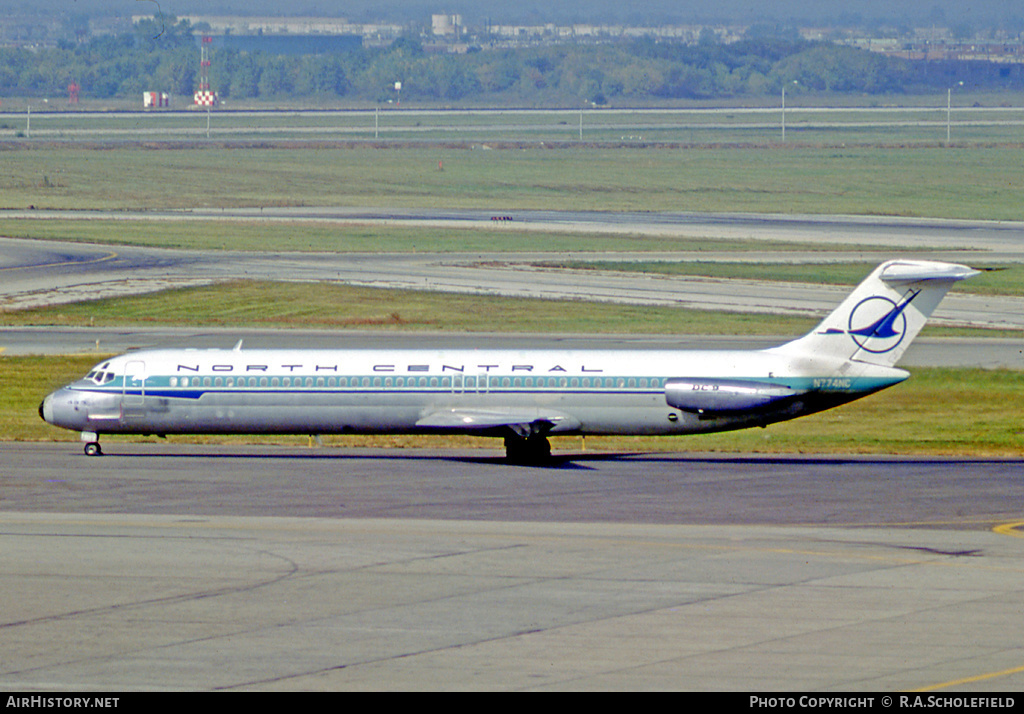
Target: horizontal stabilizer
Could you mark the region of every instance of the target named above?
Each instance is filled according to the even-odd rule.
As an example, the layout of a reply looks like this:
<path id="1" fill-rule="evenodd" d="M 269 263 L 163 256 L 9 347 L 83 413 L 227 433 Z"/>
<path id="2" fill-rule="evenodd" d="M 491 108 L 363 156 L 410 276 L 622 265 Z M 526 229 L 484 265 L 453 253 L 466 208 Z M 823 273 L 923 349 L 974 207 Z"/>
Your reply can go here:
<path id="1" fill-rule="evenodd" d="M 897 284 L 932 281 L 943 281 L 956 282 L 977 275 L 979 271 L 962 265 L 933 262 L 918 261 L 914 262 L 891 262 L 886 264 L 878 278 L 890 284 Z"/>

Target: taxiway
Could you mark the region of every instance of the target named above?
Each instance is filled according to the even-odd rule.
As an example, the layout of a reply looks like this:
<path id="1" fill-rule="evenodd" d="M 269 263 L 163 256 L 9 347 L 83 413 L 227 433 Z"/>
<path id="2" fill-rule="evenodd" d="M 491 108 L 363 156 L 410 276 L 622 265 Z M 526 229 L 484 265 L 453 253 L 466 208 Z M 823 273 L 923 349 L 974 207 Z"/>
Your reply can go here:
<path id="1" fill-rule="evenodd" d="M 240 279 L 331 281 L 363 286 L 560 299 L 575 299 L 762 313 L 820 315 L 839 302 L 848 288 L 762 281 L 664 277 L 603 271 L 572 271 L 536 267 L 538 262 L 552 259 L 552 253 L 294 253 L 168 250 L 0 239 L 0 308 L 9 309 L 152 291 L 171 287 Z M 858 260 L 875 263 L 893 257 L 893 250 L 913 249 L 915 257 L 990 265 L 1024 262 L 1023 226 L 1013 223 L 810 217 L 700 215 L 696 214 L 613 214 L 547 211 L 516 213 L 517 230 L 579 230 L 705 237 L 712 247 L 716 238 L 801 241 L 857 246 L 856 253 L 787 253 L 788 260 Z M 410 226 L 489 227 L 488 214 L 477 211 L 386 211 L 367 209 L 320 208 L 121 213 L 3 211 L 2 217 L 140 220 L 274 220 L 366 223 L 379 222 Z M 1024 330 L 1024 298 L 979 296 L 957 291 L 946 298 L 931 320 L 935 323 Z M 587 259 L 620 261 L 643 260 L 764 260 L 763 253 L 700 253 L 584 253 Z"/>
<path id="2" fill-rule="evenodd" d="M 85 459 L 74 444 L 5 445 L 0 568 L 0 689 L 23 691 L 244 690 L 493 690 L 954 691 L 1017 691 L 1024 685 L 1024 663 L 1014 627 L 1024 595 L 1024 541 L 1020 536 L 1020 460 L 980 460 L 569 454 L 547 469 L 505 466 L 498 454 L 185 446 L 170 444 L 123 445 L 104 459 Z"/>

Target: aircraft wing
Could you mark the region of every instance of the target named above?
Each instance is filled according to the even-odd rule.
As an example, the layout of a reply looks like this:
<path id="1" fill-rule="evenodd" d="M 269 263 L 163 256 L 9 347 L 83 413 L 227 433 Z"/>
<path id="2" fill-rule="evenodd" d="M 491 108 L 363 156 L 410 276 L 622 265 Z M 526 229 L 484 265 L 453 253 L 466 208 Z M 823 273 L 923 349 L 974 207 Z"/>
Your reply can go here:
<path id="1" fill-rule="evenodd" d="M 522 408 L 455 408 L 439 410 L 429 413 L 416 422 L 416 426 L 421 427 L 469 431 L 479 431 L 507 427 L 520 436 L 557 431 L 570 431 L 580 426 L 580 422 L 573 417 L 553 410 Z"/>

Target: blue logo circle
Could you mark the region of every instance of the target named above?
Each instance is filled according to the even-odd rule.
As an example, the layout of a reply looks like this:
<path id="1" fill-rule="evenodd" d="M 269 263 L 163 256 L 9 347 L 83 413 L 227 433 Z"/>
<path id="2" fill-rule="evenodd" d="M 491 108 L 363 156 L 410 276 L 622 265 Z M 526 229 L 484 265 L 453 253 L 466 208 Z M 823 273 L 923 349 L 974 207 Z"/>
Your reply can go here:
<path id="1" fill-rule="evenodd" d="M 878 296 L 873 296 L 863 300 L 854 307 L 850 314 L 848 333 L 856 344 L 865 351 L 877 354 L 886 353 L 896 348 L 902 341 L 907 329 L 907 321 L 903 310 L 906 305 L 901 306 L 889 298 Z M 882 346 L 868 347 L 869 344 Z"/>

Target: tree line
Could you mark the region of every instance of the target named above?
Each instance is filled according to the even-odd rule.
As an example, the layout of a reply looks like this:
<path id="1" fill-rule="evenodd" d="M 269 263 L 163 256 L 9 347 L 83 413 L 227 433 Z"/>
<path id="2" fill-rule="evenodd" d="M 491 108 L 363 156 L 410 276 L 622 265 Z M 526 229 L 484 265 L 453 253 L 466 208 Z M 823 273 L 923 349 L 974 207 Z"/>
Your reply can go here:
<path id="1" fill-rule="evenodd" d="M 975 62 L 907 61 L 832 43 L 802 41 L 794 37 L 755 37 L 736 43 L 720 44 L 709 34 L 693 45 L 643 38 L 603 44 L 555 44 L 528 48 L 489 50 L 471 49 L 465 54 L 437 54 L 426 51 L 418 39 L 404 36 L 387 47 L 308 55 L 286 55 L 226 48 L 213 48 L 209 73 L 212 87 L 224 99 L 314 99 L 328 102 L 340 98 L 369 103 L 395 100 L 395 81 L 402 82 L 401 99 L 435 103 L 468 103 L 527 106 L 567 106 L 641 103 L 665 100 L 776 96 L 784 85 L 796 92 L 883 94 L 933 92 L 960 82 L 985 90 L 1024 89 L 1024 74 L 1020 66 Z M 82 43 L 65 42 L 53 49 L 0 49 L 0 96 L 47 96 L 63 93 L 72 81 L 79 83 L 82 97 L 101 99 L 137 97 L 146 90 L 189 96 L 195 91 L 200 73 L 197 35 L 190 23 L 159 18 L 138 22 L 130 33 L 92 38 Z"/>

